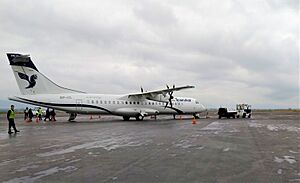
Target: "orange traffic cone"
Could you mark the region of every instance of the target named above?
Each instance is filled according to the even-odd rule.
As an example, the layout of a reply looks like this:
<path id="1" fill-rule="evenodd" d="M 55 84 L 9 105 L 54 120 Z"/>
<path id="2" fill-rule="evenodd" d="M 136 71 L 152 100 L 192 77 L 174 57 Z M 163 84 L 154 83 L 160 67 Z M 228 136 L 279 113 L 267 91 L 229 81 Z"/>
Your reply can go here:
<path id="1" fill-rule="evenodd" d="M 196 120 L 195 117 L 193 117 L 192 122 L 192 124 L 196 124 Z"/>

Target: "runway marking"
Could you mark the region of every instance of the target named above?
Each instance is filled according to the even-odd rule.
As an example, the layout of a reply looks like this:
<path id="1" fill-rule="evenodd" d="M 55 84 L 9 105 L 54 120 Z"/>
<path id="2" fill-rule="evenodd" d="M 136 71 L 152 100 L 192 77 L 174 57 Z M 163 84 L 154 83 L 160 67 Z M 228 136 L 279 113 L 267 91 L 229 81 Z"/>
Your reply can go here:
<path id="1" fill-rule="evenodd" d="M 210 123 L 206 126 L 200 129 L 200 131 L 205 131 L 209 133 L 212 133 L 218 135 L 220 133 L 236 133 L 240 132 L 239 130 L 234 127 L 234 123 L 232 123 L 229 121 L 226 120 L 222 121 L 218 120 Z"/>
<path id="2" fill-rule="evenodd" d="M 87 149 L 102 148 L 108 151 L 119 148 L 123 147 L 134 146 L 140 146 L 149 142 L 150 141 L 144 141 L 142 142 L 130 136 L 129 137 L 124 135 L 125 136 L 121 135 L 122 136 L 110 137 L 105 139 L 99 140 L 92 142 L 85 143 L 78 145 L 69 147 L 69 148 L 42 153 L 37 154 L 38 157 L 45 157 L 57 155 L 61 155 L 63 154 L 75 152 L 77 150 L 83 149 Z"/>

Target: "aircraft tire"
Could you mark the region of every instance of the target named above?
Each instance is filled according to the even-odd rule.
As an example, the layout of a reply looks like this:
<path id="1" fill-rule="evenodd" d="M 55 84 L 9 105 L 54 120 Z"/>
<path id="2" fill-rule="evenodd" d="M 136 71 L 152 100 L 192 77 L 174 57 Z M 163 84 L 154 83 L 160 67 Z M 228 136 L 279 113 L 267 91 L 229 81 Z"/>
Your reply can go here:
<path id="1" fill-rule="evenodd" d="M 142 121 L 144 117 L 140 115 L 137 115 L 136 117 L 136 121 Z"/>
<path id="2" fill-rule="evenodd" d="M 123 120 L 125 121 L 129 121 L 130 117 L 128 116 L 123 116 Z"/>

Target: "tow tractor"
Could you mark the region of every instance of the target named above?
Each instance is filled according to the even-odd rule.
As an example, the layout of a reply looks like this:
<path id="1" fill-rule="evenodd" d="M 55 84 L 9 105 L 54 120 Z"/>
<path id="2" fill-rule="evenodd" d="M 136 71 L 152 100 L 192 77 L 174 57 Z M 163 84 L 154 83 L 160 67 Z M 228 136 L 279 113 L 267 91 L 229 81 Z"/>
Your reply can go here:
<path id="1" fill-rule="evenodd" d="M 236 110 L 222 107 L 220 107 L 218 111 L 219 119 L 221 119 L 223 117 L 227 117 L 229 119 L 230 117 L 235 118 L 237 113 L 237 112 Z"/>
<path id="2" fill-rule="evenodd" d="M 237 118 L 241 117 L 243 118 L 247 118 L 245 117 L 251 118 L 252 113 L 251 106 L 252 105 L 246 104 L 237 104 L 236 107 L 237 114 Z"/>

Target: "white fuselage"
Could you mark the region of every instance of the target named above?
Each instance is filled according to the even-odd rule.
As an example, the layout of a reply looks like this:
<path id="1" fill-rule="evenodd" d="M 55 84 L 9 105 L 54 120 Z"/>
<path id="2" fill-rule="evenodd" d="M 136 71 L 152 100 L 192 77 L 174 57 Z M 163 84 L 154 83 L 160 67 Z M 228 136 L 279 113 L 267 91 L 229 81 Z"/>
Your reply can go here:
<path id="1" fill-rule="evenodd" d="M 71 113 L 86 114 L 109 114 L 123 116 L 128 116 L 132 117 L 141 114 L 145 116 L 161 114 L 196 114 L 205 111 L 205 107 L 196 100 L 192 98 L 179 97 L 175 97 L 172 100 L 172 108 L 169 103 L 166 107 L 166 102 L 160 102 L 146 99 L 124 98 L 124 95 L 117 95 L 95 94 L 75 94 L 69 93 L 67 94 L 45 94 L 29 95 L 25 95 L 10 97 L 10 99 L 16 101 L 35 105 L 40 106 L 52 108 L 59 110 L 64 111 Z"/>
<path id="2" fill-rule="evenodd" d="M 124 120 L 129 120 L 130 117 L 136 117 L 137 120 L 142 120 L 144 116 L 163 114 L 191 114 L 195 115 L 205 110 L 204 106 L 202 105 L 196 100 L 192 98 L 177 97 L 173 97 L 173 92 L 185 89 L 194 88 L 194 86 L 189 86 L 189 85 L 177 87 L 174 84 L 171 88 L 167 85 L 166 89 L 144 92 L 141 87 L 141 92 L 122 95 L 89 94 L 84 92 L 66 88 L 58 85 L 44 75 L 36 68 L 29 55 L 24 55 L 17 53 L 7 53 L 7 56 L 17 82 L 19 88 L 22 95 L 19 96 L 9 97 L 10 100 L 46 107 L 68 112 L 70 115 L 69 121 L 74 120 L 77 114 L 107 114 L 123 116 Z"/>

